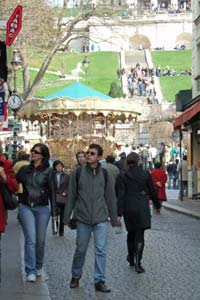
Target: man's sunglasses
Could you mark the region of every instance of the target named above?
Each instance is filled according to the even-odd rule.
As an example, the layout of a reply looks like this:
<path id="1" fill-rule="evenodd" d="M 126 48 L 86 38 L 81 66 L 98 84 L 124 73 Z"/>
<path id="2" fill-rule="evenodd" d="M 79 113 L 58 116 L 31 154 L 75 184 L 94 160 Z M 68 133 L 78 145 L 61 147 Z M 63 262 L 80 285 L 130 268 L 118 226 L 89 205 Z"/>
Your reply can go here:
<path id="1" fill-rule="evenodd" d="M 42 153 L 36 150 L 31 150 L 31 153 L 38 154 L 42 154 Z"/>
<path id="2" fill-rule="evenodd" d="M 92 151 L 88 151 L 87 150 L 86 155 L 91 155 L 92 156 L 97 155 L 97 153 Z"/>

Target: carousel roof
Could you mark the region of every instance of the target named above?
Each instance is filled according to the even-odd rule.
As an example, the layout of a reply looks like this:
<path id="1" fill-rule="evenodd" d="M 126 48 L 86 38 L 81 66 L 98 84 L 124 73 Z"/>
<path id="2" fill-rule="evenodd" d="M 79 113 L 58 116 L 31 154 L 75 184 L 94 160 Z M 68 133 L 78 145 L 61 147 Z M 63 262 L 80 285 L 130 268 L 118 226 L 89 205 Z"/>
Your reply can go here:
<path id="1" fill-rule="evenodd" d="M 49 95 L 43 99 L 45 99 L 48 100 L 61 97 L 69 98 L 74 99 L 82 99 L 90 97 L 97 97 L 103 99 L 109 100 L 113 99 L 111 97 L 92 88 L 82 83 L 78 82 L 76 82 L 50 95 Z"/>

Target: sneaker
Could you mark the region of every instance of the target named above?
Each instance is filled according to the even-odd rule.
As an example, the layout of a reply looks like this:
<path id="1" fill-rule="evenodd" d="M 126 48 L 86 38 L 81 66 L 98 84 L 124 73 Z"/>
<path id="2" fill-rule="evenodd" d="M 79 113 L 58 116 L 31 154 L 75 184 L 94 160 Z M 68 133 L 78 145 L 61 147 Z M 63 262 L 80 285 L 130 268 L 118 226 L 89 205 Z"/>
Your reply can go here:
<path id="1" fill-rule="evenodd" d="M 75 278 L 72 277 L 70 284 L 70 288 L 78 288 L 79 286 L 79 279 Z"/>
<path id="2" fill-rule="evenodd" d="M 36 274 L 37 277 L 41 277 L 42 275 L 42 269 L 37 269 Z"/>
<path id="3" fill-rule="evenodd" d="M 36 275 L 34 274 L 31 274 L 27 275 L 27 282 L 36 282 Z"/>
<path id="4" fill-rule="evenodd" d="M 107 293 L 111 292 L 111 289 L 104 283 L 106 282 L 99 281 L 101 282 L 96 282 L 95 285 L 95 290 L 99 292 L 102 292 Z"/>

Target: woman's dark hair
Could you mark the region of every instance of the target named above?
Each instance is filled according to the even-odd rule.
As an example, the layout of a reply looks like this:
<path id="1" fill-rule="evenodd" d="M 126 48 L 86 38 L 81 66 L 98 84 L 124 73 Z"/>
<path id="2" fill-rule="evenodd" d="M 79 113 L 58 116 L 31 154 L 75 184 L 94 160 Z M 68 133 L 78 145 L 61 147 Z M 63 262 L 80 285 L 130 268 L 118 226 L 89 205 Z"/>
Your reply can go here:
<path id="1" fill-rule="evenodd" d="M 112 163 L 112 165 L 115 161 L 115 157 L 112 155 L 108 155 L 106 158 L 106 162 L 108 163 Z"/>
<path id="2" fill-rule="evenodd" d="M 78 156 L 81 154 L 83 154 L 85 157 L 86 155 L 84 151 L 78 151 L 76 154 L 76 158 L 78 162 Z"/>
<path id="3" fill-rule="evenodd" d="M 155 165 L 155 169 L 161 168 L 162 164 L 160 162 L 156 162 Z"/>
<path id="4" fill-rule="evenodd" d="M 64 164 L 59 160 L 57 160 L 53 162 L 53 168 L 56 172 L 56 166 L 60 164 L 61 164 L 64 169 Z"/>
<path id="5" fill-rule="evenodd" d="M 32 148 L 31 151 L 35 150 L 36 147 L 39 147 L 42 157 L 43 155 L 42 162 L 42 163 L 45 168 L 50 166 L 49 163 L 50 153 L 48 148 L 45 144 L 41 143 L 39 143 L 35 144 Z"/>
<path id="6" fill-rule="evenodd" d="M 10 159 L 9 158 L 9 157 L 8 153 L 4 152 L 5 153 L 0 154 L 5 157 L 6 160 Z"/>
<path id="7" fill-rule="evenodd" d="M 25 152 L 26 151 L 21 150 L 20 152 L 19 150 L 17 157 L 18 161 L 23 160 L 27 160 L 27 162 L 30 158 L 30 155 Z"/>
<path id="8" fill-rule="evenodd" d="M 138 166 L 138 163 L 140 159 L 139 155 L 135 152 L 130 152 L 132 153 L 128 154 L 127 159 L 127 164 L 129 165 Z"/>

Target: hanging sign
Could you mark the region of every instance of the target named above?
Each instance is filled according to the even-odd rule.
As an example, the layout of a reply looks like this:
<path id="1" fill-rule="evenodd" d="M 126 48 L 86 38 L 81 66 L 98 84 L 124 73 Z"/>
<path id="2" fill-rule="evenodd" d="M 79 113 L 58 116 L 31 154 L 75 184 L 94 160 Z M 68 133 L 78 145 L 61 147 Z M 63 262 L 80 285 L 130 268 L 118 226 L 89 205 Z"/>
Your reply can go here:
<path id="1" fill-rule="evenodd" d="M 7 23 L 6 30 L 6 45 L 9 46 L 12 44 L 18 34 L 21 29 L 22 23 L 22 6 L 18 5 L 13 12 Z"/>

